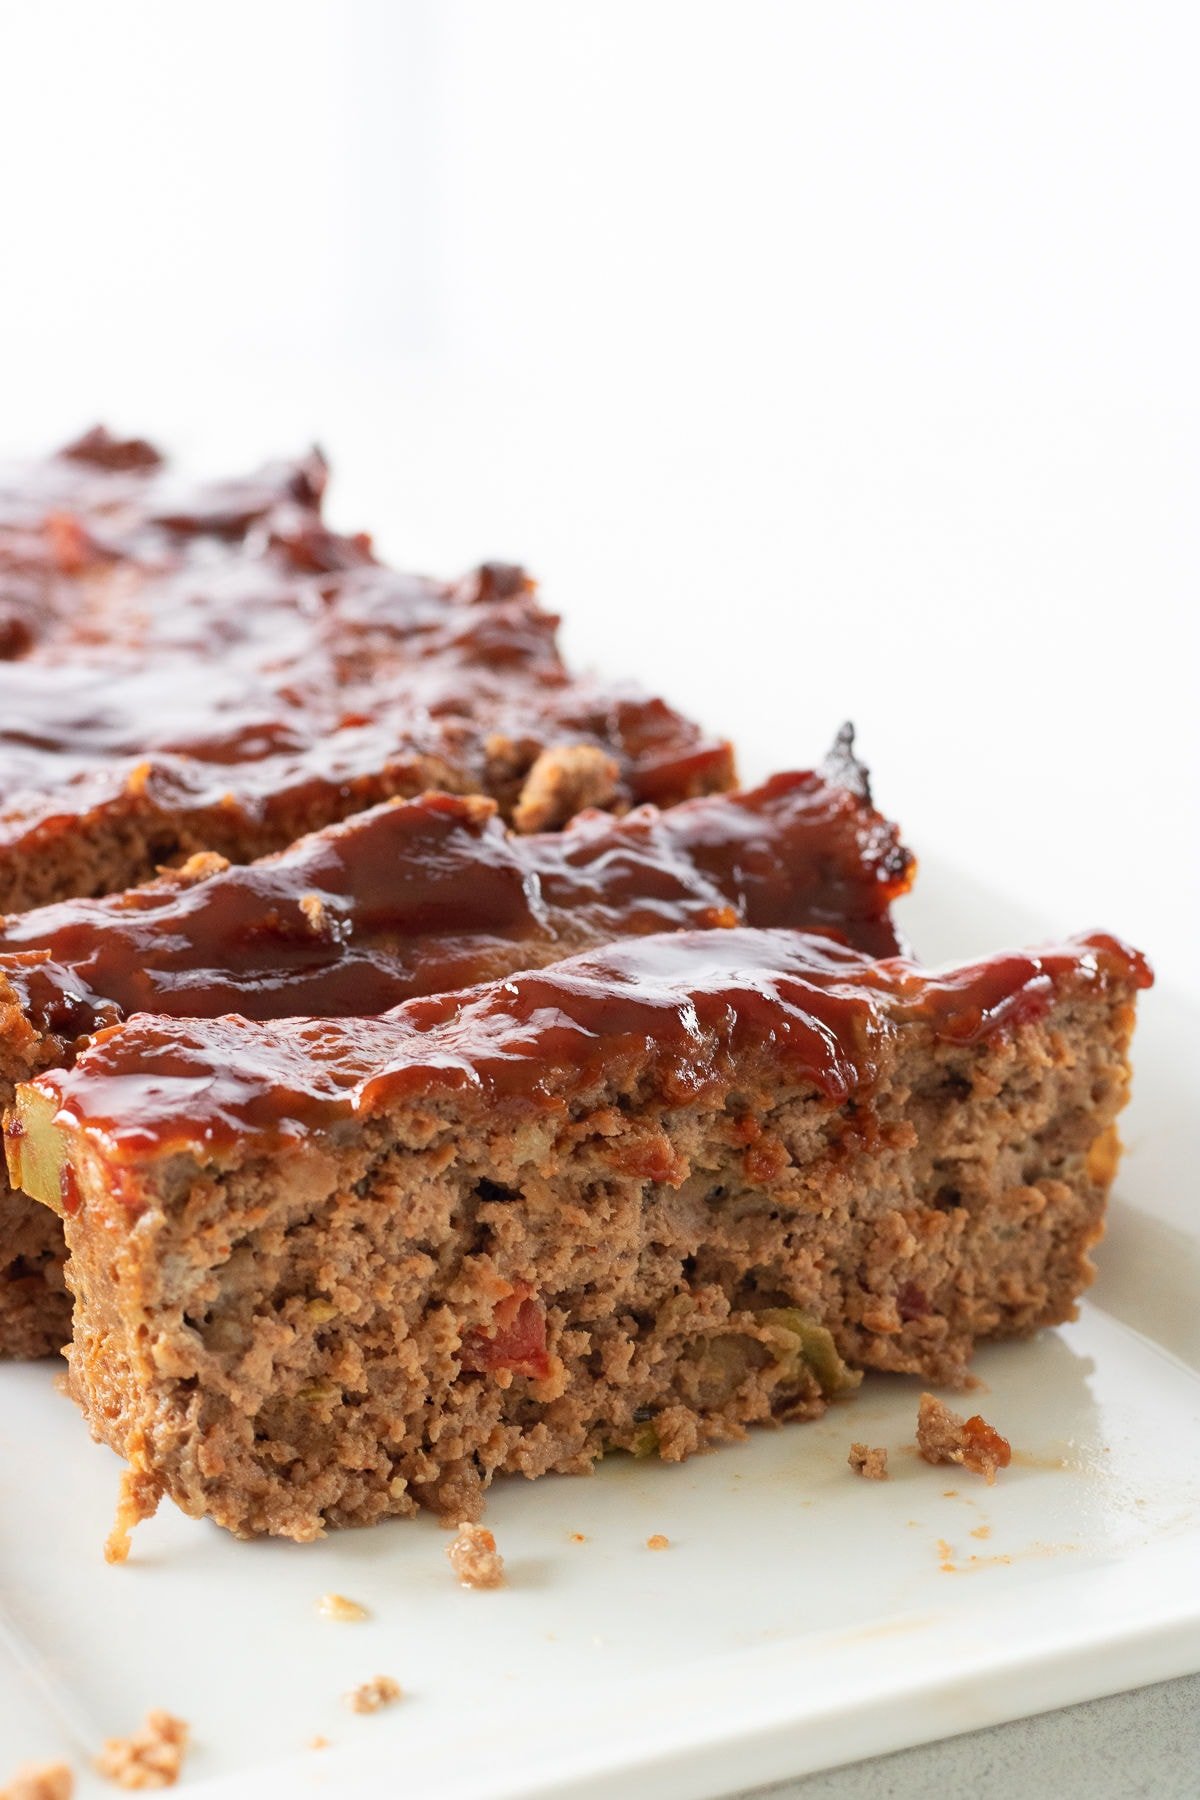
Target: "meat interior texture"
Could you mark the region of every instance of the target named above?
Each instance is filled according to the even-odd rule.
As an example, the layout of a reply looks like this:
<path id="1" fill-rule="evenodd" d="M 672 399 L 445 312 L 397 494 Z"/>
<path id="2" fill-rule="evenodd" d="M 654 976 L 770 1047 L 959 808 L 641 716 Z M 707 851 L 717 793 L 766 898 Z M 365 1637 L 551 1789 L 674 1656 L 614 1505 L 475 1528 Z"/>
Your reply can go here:
<path id="1" fill-rule="evenodd" d="M 60 1220 L 53 1212 L 17 1191 L 0 1175 L 0 1357 L 30 1359 L 58 1353 L 70 1337 L 72 1305 L 64 1277 L 65 1244 Z"/>
<path id="2" fill-rule="evenodd" d="M 95 1433 L 128 1456 L 143 1486 L 241 1533 L 299 1538 L 428 1506 L 447 1518 L 470 1518 L 497 1472 L 585 1471 L 610 1449 L 675 1459 L 762 1422 L 812 1417 L 866 1369 L 901 1370 L 953 1385 L 979 1339 L 1020 1336 L 1073 1315 L 1119 1151 L 1113 1122 L 1126 1096 L 1135 992 L 1151 979 L 1139 956 L 1105 936 L 933 973 L 789 931 L 738 929 L 643 939 L 489 986 L 407 1003 L 377 1020 L 259 1026 L 232 1018 L 187 1023 L 139 1016 L 100 1035 L 73 1066 L 22 1087 L 7 1141 L 15 1179 L 64 1212 L 77 1308 L 70 1380 Z"/>
<path id="3" fill-rule="evenodd" d="M 70 896 L 109 893 L 152 877 L 158 866 L 204 850 L 245 862 L 383 799 L 431 790 L 490 794 L 519 830 L 551 830 L 588 805 L 621 811 L 643 800 L 664 804 L 733 786 L 733 752 L 666 705 L 632 687 L 572 678 L 556 646 L 556 619 L 538 605 L 531 580 L 519 569 L 489 564 L 456 584 L 399 574 L 377 562 L 367 536 L 334 534 L 320 516 L 327 468 L 318 454 L 235 481 L 188 487 L 171 474 L 151 445 L 95 431 L 46 461 L 0 474 L 0 909 L 12 911 Z"/>
<path id="4" fill-rule="evenodd" d="M 847 727 L 822 771 L 784 774 L 744 794 L 708 796 L 664 811 L 647 805 L 619 819 L 597 811 L 581 815 L 561 833 L 513 835 L 489 799 L 440 795 L 385 804 L 255 864 L 236 866 L 207 854 L 152 884 L 104 898 L 61 902 L 0 920 L 0 1108 L 9 1105 L 15 1081 L 71 1059 L 87 1035 L 140 1008 L 184 1017 L 236 1012 L 258 1019 L 379 1013 L 407 998 L 542 965 L 615 938 L 672 929 L 785 924 L 828 929 L 861 948 L 887 953 L 900 947 L 888 907 L 911 880 L 912 860 L 893 826 L 875 811 Z M 27 1356 L 56 1352 L 70 1335 L 70 1298 L 61 1275 L 65 1249 L 59 1219 L 0 1182 L 0 1354 Z"/>

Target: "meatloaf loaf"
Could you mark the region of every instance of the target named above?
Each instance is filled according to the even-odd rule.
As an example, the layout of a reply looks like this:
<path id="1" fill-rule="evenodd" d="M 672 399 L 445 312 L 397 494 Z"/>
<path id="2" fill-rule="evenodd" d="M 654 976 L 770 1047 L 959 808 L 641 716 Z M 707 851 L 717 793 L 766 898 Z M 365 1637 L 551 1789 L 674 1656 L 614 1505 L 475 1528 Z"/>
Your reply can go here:
<path id="1" fill-rule="evenodd" d="M 497 1472 L 586 1471 L 611 1448 L 676 1459 L 761 1421 L 812 1417 L 866 1369 L 898 1370 L 953 1384 L 979 1339 L 1018 1336 L 1073 1315 L 1118 1155 L 1114 1119 L 1126 1097 L 1135 994 L 1151 977 L 1138 954 L 1102 935 L 933 972 L 781 928 L 654 935 L 483 986 L 407 1002 L 376 1019 L 259 1024 L 232 1016 L 196 1022 L 140 1014 L 97 1035 L 74 1064 L 22 1085 L 6 1134 L 13 1181 L 63 1213 L 77 1305 L 70 1381 L 94 1431 L 129 1458 L 142 1504 L 159 1492 L 241 1534 L 278 1533 L 298 1540 L 426 1506 L 451 1519 L 471 1518 Z"/>
<path id="2" fill-rule="evenodd" d="M 663 812 L 647 805 L 620 819 L 598 812 L 582 815 L 562 834 L 513 836 L 489 799 L 438 795 L 386 804 L 252 865 L 235 866 L 204 854 L 154 883 L 106 898 L 62 902 L 0 920 L 0 1108 L 10 1103 L 15 1081 L 69 1060 L 86 1036 L 136 1010 L 207 1017 L 228 1011 L 263 1020 L 298 1014 L 329 1016 L 379 1013 L 410 997 L 531 968 L 619 937 L 692 927 L 782 924 L 833 929 L 861 948 L 886 954 L 899 947 L 888 904 L 910 881 L 913 860 L 869 801 L 865 776 L 844 731 L 823 771 L 780 775 L 750 793 L 706 797 Z M 61 1224 L 55 1214 L 11 1189 L 0 1173 L 0 1355 L 40 1355 L 60 1349 L 71 1331 Z"/>
<path id="3" fill-rule="evenodd" d="M 375 560 L 366 536 L 339 536 L 321 522 L 325 467 L 317 455 L 244 480 L 188 490 L 172 477 L 149 446 L 93 434 L 56 458 L 0 480 L 0 911 L 118 890 L 152 877 L 158 866 L 204 850 L 245 862 L 385 798 L 433 789 L 491 795 L 518 830 L 553 830 L 586 805 L 621 810 L 644 800 L 664 804 L 733 785 L 732 750 L 635 688 L 571 677 L 556 647 L 556 619 L 538 605 L 531 580 L 515 568 L 492 564 L 453 584 L 395 573 Z"/>

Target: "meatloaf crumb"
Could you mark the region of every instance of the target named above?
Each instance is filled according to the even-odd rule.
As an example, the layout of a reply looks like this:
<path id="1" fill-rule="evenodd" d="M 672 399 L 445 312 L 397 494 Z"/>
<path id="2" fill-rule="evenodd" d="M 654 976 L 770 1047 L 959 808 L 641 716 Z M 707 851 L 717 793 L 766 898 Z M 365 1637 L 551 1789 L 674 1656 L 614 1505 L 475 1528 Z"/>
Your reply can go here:
<path id="1" fill-rule="evenodd" d="M 494 1535 L 486 1528 L 467 1522 L 461 1522 L 454 1540 L 445 1550 L 461 1586 L 469 1588 L 494 1588 L 502 1585 L 504 1578 L 504 1559 L 497 1550 Z"/>
<path id="2" fill-rule="evenodd" d="M 304 916 L 314 936 L 321 936 L 327 932 L 329 925 L 328 913 L 321 896 L 315 893 L 306 893 L 300 897 L 298 903 L 299 909 Z"/>
<path id="3" fill-rule="evenodd" d="M 64 1761 L 34 1765 L 23 1765 L 0 1792 L 0 1800 L 70 1800 L 74 1792 L 74 1777 L 68 1765 Z"/>
<path id="4" fill-rule="evenodd" d="M 888 1479 L 888 1453 L 885 1447 L 870 1447 L 862 1442 L 852 1442 L 847 1460 L 850 1467 L 857 1475 L 866 1479 L 877 1481 Z"/>
<path id="5" fill-rule="evenodd" d="M 185 1722 L 160 1709 L 153 1709 L 147 1715 L 143 1725 L 128 1738 L 107 1740 L 95 1760 L 96 1771 L 119 1786 L 131 1790 L 142 1790 L 172 1786 L 177 1781 L 188 1742 L 189 1728 Z"/>
<path id="6" fill-rule="evenodd" d="M 138 1524 L 154 1515 L 162 1492 L 161 1484 L 152 1475 L 131 1468 L 122 1473 L 114 1523 L 104 1547 L 105 1560 L 113 1564 L 125 1562 L 129 1555 L 132 1531 Z"/>
<path id="7" fill-rule="evenodd" d="M 931 1464 L 953 1463 L 984 1476 L 989 1486 L 994 1483 L 997 1470 L 1008 1466 L 1011 1460 L 1010 1443 L 977 1413 L 965 1419 L 927 1392 L 920 1396 L 917 1429 L 917 1443 L 921 1456 Z"/>
<path id="8" fill-rule="evenodd" d="M 347 1706 L 355 1713 L 370 1714 L 397 1702 L 402 1696 L 402 1689 L 394 1679 L 385 1675 L 378 1675 L 358 1685 L 345 1696 Z"/>
<path id="9" fill-rule="evenodd" d="M 367 1608 L 343 1595 L 336 1593 L 327 1593 L 317 1601 L 317 1610 L 321 1617 L 344 1622 L 357 1622 L 368 1618 Z"/>
<path id="10" fill-rule="evenodd" d="M 665 1535 L 655 1533 L 646 1540 L 646 1548 L 652 1551 L 661 1551 L 669 1548 L 670 1541 Z"/>
<path id="11" fill-rule="evenodd" d="M 617 796 L 621 770 L 615 759 L 589 743 L 550 747 L 539 755 L 526 778 L 513 814 L 513 825 L 521 833 L 538 832 L 562 827 L 575 813 L 589 807 L 609 807 Z"/>

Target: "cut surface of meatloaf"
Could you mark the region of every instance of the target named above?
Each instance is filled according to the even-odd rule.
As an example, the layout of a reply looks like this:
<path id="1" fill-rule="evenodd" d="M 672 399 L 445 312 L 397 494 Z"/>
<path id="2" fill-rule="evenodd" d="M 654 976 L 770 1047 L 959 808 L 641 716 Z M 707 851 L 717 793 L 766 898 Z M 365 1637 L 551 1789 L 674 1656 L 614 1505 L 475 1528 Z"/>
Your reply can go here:
<path id="1" fill-rule="evenodd" d="M 883 954 L 899 948 L 888 904 L 909 885 L 913 864 L 896 831 L 870 804 L 865 774 L 843 732 L 824 770 L 781 775 L 747 793 L 705 797 L 662 812 L 648 805 L 618 819 L 598 811 L 581 815 L 561 833 L 515 836 L 487 798 L 436 795 L 385 804 L 254 864 L 233 866 L 206 855 L 157 881 L 112 897 L 66 901 L 0 920 L 0 1110 L 11 1102 L 15 1082 L 70 1058 L 86 1036 L 136 1010 L 205 1017 L 232 1011 L 255 1019 L 380 1013 L 408 998 L 536 967 L 620 937 L 674 929 L 780 924 L 835 930 L 858 947 Z M 59 1350 L 71 1332 L 61 1224 L 53 1212 L 10 1190 L 0 1174 L 0 1355 L 35 1356 Z"/>
<path id="2" fill-rule="evenodd" d="M 904 1371 L 952 1384 L 979 1339 L 1018 1336 L 1073 1316 L 1115 1166 L 1136 992 L 1151 979 L 1140 956 L 1105 935 L 933 972 L 798 932 L 738 928 L 647 937 L 474 989 L 410 1001 L 377 1019 L 257 1024 L 232 1017 L 186 1022 L 141 1014 L 95 1037 L 73 1066 L 22 1085 L 5 1135 L 14 1181 L 64 1214 L 76 1308 L 70 1381 L 95 1433 L 129 1457 L 140 1506 L 160 1492 L 239 1533 L 301 1538 L 429 1505 L 447 1518 L 470 1518 L 496 1473 L 583 1472 L 612 1447 L 676 1459 L 761 1421 L 810 1418 L 864 1369 Z"/>
<path id="3" fill-rule="evenodd" d="M 519 569 L 491 564 L 454 583 L 395 573 L 375 560 L 367 537 L 334 534 L 320 519 L 326 467 L 318 455 L 243 480 L 190 489 L 177 482 L 148 446 L 95 436 L 0 486 L 0 908 L 8 912 L 66 897 L 112 892 L 152 877 L 158 865 L 204 850 L 244 862 L 383 799 L 433 789 L 491 795 L 519 830 L 554 829 L 588 805 L 620 810 L 644 801 L 666 804 L 733 785 L 732 751 L 659 700 L 630 687 L 571 676 L 556 646 L 556 618 L 538 605 L 532 581 Z"/>

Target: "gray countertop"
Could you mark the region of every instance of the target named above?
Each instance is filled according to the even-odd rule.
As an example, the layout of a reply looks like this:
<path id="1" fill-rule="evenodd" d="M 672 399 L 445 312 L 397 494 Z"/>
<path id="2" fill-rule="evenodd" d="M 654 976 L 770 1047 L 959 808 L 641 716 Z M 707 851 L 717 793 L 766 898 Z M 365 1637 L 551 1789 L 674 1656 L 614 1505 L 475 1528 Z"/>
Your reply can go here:
<path id="1" fill-rule="evenodd" d="M 992 1800 L 1143 1800 L 1194 1800 L 1200 1793 L 1200 1674 L 846 1766 L 743 1796 L 746 1800 L 874 1800 L 929 1800 L 930 1793 Z"/>

